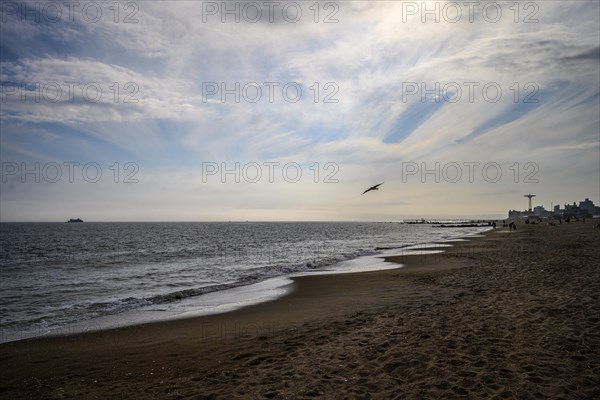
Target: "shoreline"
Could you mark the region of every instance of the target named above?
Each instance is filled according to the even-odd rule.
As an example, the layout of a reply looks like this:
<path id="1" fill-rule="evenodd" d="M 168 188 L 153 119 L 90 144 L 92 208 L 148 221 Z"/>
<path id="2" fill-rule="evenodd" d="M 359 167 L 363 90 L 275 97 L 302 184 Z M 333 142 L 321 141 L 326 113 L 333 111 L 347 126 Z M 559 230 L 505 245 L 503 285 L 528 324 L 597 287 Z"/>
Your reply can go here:
<path id="1" fill-rule="evenodd" d="M 416 256 L 402 255 L 385 259 L 406 264 L 404 268 L 371 272 L 294 277 L 292 292 L 275 300 L 216 315 L 132 326 L 113 330 L 5 343 L 0 345 L 1 373 L 0 396 L 28 398 L 121 398 L 212 398 L 230 396 L 250 398 L 319 397 L 341 398 L 373 395 L 390 398 L 401 397 L 474 395 L 486 397 L 528 394 L 534 398 L 579 393 L 585 396 L 598 393 L 598 341 L 598 322 L 585 315 L 598 315 L 600 280 L 590 267 L 599 258 L 589 235 L 599 236 L 591 223 L 550 227 L 542 226 L 520 227 L 517 232 L 489 231 L 480 238 L 460 242 L 441 253 Z M 561 309 L 558 302 L 570 298 L 561 290 L 584 298 L 577 320 L 554 325 L 542 318 L 545 310 Z M 543 272 L 526 267 L 542 261 L 521 242 L 528 241 L 540 254 L 551 253 L 557 260 L 546 259 L 556 270 L 549 281 Z M 580 244 L 575 254 L 569 248 L 555 249 L 561 240 Z M 566 331 L 580 341 L 561 340 Z M 542 341 L 556 337 L 555 348 Z M 565 276 L 559 269 L 569 267 L 572 271 Z M 574 350 L 560 350 L 569 342 Z M 590 281 L 581 289 L 581 279 Z M 560 312 L 566 319 L 572 314 Z"/>
<path id="2" fill-rule="evenodd" d="M 265 302 L 274 301 L 286 296 L 294 286 L 292 281 L 298 277 L 361 273 L 405 267 L 397 262 L 385 261 L 390 253 L 403 255 L 412 254 L 423 255 L 447 250 L 455 243 L 480 236 L 488 230 L 477 230 L 443 240 L 409 245 L 396 248 L 377 248 L 382 254 L 364 255 L 335 263 L 314 271 L 295 272 L 269 278 L 257 282 L 184 298 L 177 302 L 152 304 L 114 314 L 109 314 L 71 323 L 60 327 L 55 327 L 48 331 L 32 330 L 25 332 L 19 331 L 3 330 L 0 344 L 28 340 L 65 336 L 116 329 L 121 329 L 134 326 L 227 313 Z"/>

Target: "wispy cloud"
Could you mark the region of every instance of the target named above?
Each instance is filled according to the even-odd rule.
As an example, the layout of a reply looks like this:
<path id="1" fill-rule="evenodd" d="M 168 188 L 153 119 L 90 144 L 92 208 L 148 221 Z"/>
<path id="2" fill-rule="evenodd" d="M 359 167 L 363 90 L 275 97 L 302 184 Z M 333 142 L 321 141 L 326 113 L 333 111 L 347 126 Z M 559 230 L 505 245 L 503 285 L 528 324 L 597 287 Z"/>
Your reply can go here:
<path id="1" fill-rule="evenodd" d="M 541 202 L 565 202 L 587 197 L 600 202 L 598 165 L 600 134 L 600 70 L 598 5 L 597 1 L 497 3 L 503 12 L 497 21 L 492 9 L 460 7 L 463 16 L 455 21 L 452 2 L 428 2 L 428 8 L 440 10 L 439 21 L 422 10 L 423 2 L 320 2 L 318 17 L 308 3 L 301 3 L 302 15 L 293 23 L 282 14 L 283 2 L 269 19 L 269 4 L 259 2 L 261 17 L 255 24 L 229 14 L 224 23 L 219 10 L 205 8 L 212 2 L 118 2 L 119 16 L 115 16 L 113 3 L 98 3 L 105 13 L 93 23 L 76 12 L 72 21 L 24 20 L 13 9 L 2 8 L 0 56 L 2 162 L 28 166 L 36 162 L 98 162 L 109 177 L 113 163 L 134 162 L 140 168 L 138 184 L 62 182 L 51 184 L 21 183 L 18 173 L 2 182 L 2 220 L 37 219 L 64 219 L 66 198 L 94 219 L 396 219 L 406 215 L 451 215 L 502 214 L 506 208 L 519 208 L 521 191 L 536 191 Z M 299 163 L 304 177 L 298 184 L 280 180 L 232 183 L 230 177 L 202 182 L 205 162 L 227 163 L 229 168 L 254 162 Z M 427 167 L 479 162 L 476 181 L 435 182 L 432 175 L 403 177 L 408 162 Z M 488 162 L 502 167 L 503 179 L 491 183 L 482 178 L 481 169 Z M 353 195 L 365 186 L 385 179 L 385 189 L 367 198 Z M 523 182 L 525 163 L 537 164 L 538 183 Z M 338 183 L 323 183 L 326 162 L 336 163 Z M 246 3 L 227 2 L 227 6 L 243 10 Z M 119 199 L 120 209 L 108 206 Z M 315 161 L 320 174 L 315 184 Z"/>

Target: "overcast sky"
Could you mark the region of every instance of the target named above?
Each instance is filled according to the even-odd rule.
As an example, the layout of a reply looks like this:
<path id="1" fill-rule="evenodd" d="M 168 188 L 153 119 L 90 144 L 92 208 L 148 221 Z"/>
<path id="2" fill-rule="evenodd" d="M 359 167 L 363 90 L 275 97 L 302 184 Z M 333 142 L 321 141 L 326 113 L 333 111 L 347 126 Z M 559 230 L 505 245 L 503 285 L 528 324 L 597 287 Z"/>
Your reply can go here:
<path id="1" fill-rule="evenodd" d="M 403 218 L 505 216 L 508 209 L 526 209 L 526 193 L 537 194 L 533 204 L 569 203 L 587 198 L 600 203 L 600 2 L 594 1 L 481 2 L 427 2 L 425 11 L 422 2 L 227 2 L 174 1 L 86 2 L 70 5 L 60 2 L 1 2 L 0 109 L 2 179 L 0 217 L 1 221 L 60 221 L 77 216 L 90 221 L 315 220 L 399 220 Z M 380 190 L 361 195 L 367 187 L 383 182 Z"/>

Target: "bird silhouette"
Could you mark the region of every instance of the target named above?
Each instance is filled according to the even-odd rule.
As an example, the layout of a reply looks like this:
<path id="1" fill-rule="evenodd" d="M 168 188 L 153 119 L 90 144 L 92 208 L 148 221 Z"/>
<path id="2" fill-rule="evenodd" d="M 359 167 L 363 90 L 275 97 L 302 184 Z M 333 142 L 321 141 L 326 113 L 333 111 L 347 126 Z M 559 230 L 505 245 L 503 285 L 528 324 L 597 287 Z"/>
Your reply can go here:
<path id="1" fill-rule="evenodd" d="M 376 185 L 375 185 L 369 188 L 362 193 L 363 195 L 368 192 L 374 190 L 379 190 L 379 186 L 383 184 L 384 182 L 381 183 Z"/>

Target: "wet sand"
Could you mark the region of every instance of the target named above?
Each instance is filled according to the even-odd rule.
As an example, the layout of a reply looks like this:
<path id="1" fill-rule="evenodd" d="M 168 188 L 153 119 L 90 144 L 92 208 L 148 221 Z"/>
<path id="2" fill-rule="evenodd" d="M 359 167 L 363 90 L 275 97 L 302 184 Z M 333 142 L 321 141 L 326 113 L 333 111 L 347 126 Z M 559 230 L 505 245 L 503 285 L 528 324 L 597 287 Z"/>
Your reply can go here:
<path id="1" fill-rule="evenodd" d="M 79 335 L 21 341 L 0 345 L 0 397 L 8 399 L 97 399 L 330 398 L 334 399 L 357 398 L 529 398 L 600 399 L 600 228 L 596 228 L 597 220 L 552 226 L 520 225 L 516 232 L 497 229 L 481 238 L 459 243 L 442 254 L 392 257 L 387 260 L 406 264 L 400 269 L 364 273 L 295 278 L 293 291 L 283 298 L 225 314 L 144 325 Z"/>

